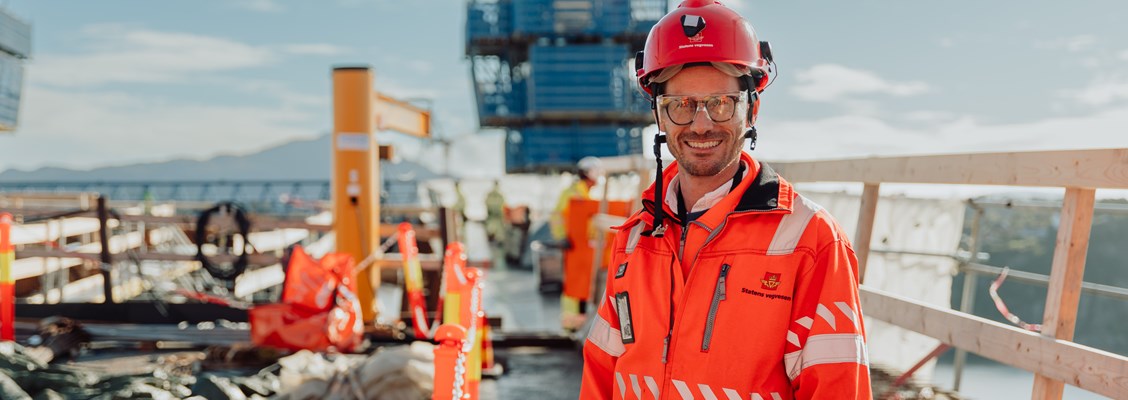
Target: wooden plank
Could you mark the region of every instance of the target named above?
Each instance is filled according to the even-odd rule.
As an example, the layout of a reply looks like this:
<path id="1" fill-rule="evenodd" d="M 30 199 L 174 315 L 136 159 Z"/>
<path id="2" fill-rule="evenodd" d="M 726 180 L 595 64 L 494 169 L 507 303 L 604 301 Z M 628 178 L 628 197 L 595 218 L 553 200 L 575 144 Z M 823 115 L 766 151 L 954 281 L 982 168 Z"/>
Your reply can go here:
<path id="1" fill-rule="evenodd" d="M 265 231 L 249 233 L 247 239 L 251 244 L 256 252 L 263 253 L 282 250 L 309 237 L 310 232 L 305 229 L 300 229 L 289 228 L 270 231 Z"/>
<path id="2" fill-rule="evenodd" d="M 854 245 L 856 256 L 858 260 L 858 282 L 863 283 L 865 275 L 866 265 L 870 251 L 871 240 L 877 205 L 879 198 L 879 193 L 880 185 L 877 183 L 866 183 L 861 198 L 859 215 L 854 240 Z"/>
<path id="3" fill-rule="evenodd" d="M 62 289 L 62 297 L 67 302 L 92 302 L 101 303 L 104 299 L 104 275 L 96 274 L 66 284 Z M 113 296 L 118 301 L 127 301 L 144 293 L 154 277 L 133 276 L 113 285 Z M 168 270 L 160 279 L 172 280 L 192 272 L 200 268 L 199 263 L 192 262 L 188 263 L 182 263 Z M 25 299 L 30 304 L 46 304 L 46 297 L 42 294 L 35 294 Z"/>
<path id="4" fill-rule="evenodd" d="M 613 227 L 621 225 L 625 223 L 627 219 L 626 217 L 602 213 L 597 213 L 592 218 L 592 224 L 595 228 L 600 230 L 601 232 L 609 230 Z"/>
<path id="5" fill-rule="evenodd" d="M 427 227 L 413 226 L 418 241 L 427 241 L 433 238 L 441 237 L 440 234 L 439 229 L 432 227 Z M 381 224 L 379 229 L 380 237 L 388 237 L 398 235 L 398 224 Z"/>
<path id="6" fill-rule="evenodd" d="M 53 242 L 59 239 L 60 230 L 56 221 L 50 222 L 12 225 L 12 245 L 18 245 L 37 244 L 47 242 Z M 95 218 L 78 217 L 80 218 L 68 218 L 63 220 L 62 225 L 63 237 L 71 237 L 99 231 L 99 221 Z M 110 226 L 116 228 L 117 224 L 115 220 Z"/>
<path id="7" fill-rule="evenodd" d="M 246 272 L 236 280 L 234 291 L 235 297 L 241 299 L 247 298 L 255 293 L 268 288 L 282 284 L 285 279 L 285 273 L 280 263 L 265 267 L 252 270 Z"/>
<path id="8" fill-rule="evenodd" d="M 854 159 L 824 161 L 771 163 L 772 167 L 791 182 L 806 182 L 821 181 L 844 182 L 919 183 L 1064 187 L 1128 188 L 1128 149 L 1102 149 L 1098 150 L 1055 151 L 1007 153 L 993 153 Z"/>
<path id="9" fill-rule="evenodd" d="M 1072 340 L 1074 331 L 1092 222 L 1095 199 L 1095 190 L 1090 188 L 1079 188 L 1071 187 L 1066 189 L 1054 252 L 1045 308 L 1042 334 L 1047 337 L 1065 340 Z M 1035 378 L 1032 399 L 1061 399 L 1064 387 L 1062 382 L 1054 380 L 1046 375 L 1038 374 Z"/>
<path id="10" fill-rule="evenodd" d="M 970 351 L 999 362 L 1069 383 L 1082 389 L 1114 398 L 1123 398 L 1128 391 L 1128 357 L 1076 344 L 1068 341 L 1050 338 L 1039 334 L 982 318 L 938 307 L 863 286 L 860 291 L 861 303 L 865 316 L 878 319 L 937 339 L 952 346 Z M 869 346 L 882 345 L 870 342 Z"/>
<path id="11" fill-rule="evenodd" d="M 390 130 L 422 138 L 430 137 L 430 111 L 380 93 L 374 93 L 375 125 L 379 131 Z"/>
<path id="12" fill-rule="evenodd" d="M 646 159 L 643 155 L 623 155 L 625 156 L 604 157 L 600 157 L 601 165 L 607 175 L 623 174 L 656 168 L 655 167 L 655 161 Z"/>

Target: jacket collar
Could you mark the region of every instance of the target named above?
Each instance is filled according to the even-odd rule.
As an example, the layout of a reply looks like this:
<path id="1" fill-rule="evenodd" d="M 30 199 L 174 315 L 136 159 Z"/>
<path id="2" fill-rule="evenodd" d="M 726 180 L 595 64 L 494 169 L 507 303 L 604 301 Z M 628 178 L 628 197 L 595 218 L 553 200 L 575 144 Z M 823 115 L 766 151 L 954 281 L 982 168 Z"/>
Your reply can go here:
<path id="1" fill-rule="evenodd" d="M 740 184 L 698 220 L 710 226 L 714 226 L 730 213 L 779 211 L 790 213 L 794 194 L 793 186 L 781 177 L 766 163 L 759 162 L 746 153 L 741 151 L 741 160 L 751 166 L 754 173 L 747 173 Z M 642 194 L 643 211 L 636 216 L 648 223 L 652 223 L 655 210 L 653 198 L 655 188 L 653 184 Z M 678 172 L 678 164 L 676 160 L 664 169 L 663 180 L 665 187 L 669 187 Z M 670 209 L 667 205 L 663 205 L 662 209 L 670 220 L 679 222 L 676 211 Z"/>

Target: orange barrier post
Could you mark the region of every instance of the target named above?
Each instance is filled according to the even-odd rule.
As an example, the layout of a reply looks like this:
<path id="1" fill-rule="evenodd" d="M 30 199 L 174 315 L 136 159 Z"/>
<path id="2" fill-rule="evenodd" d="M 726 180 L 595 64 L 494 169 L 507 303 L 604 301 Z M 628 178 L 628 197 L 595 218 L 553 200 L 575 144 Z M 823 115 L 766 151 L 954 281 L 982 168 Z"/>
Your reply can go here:
<path id="1" fill-rule="evenodd" d="M 465 397 L 466 391 L 465 373 L 466 369 L 466 355 L 462 350 L 466 336 L 466 330 L 461 326 L 454 324 L 444 324 L 437 329 L 435 338 L 440 344 L 434 349 L 435 361 L 435 374 L 432 400 L 460 400 Z"/>
<path id="2" fill-rule="evenodd" d="M 469 335 L 462 350 L 468 354 L 467 376 L 469 400 L 478 400 L 479 386 L 481 380 L 482 364 L 482 337 L 479 333 L 479 321 L 484 314 L 481 309 L 482 299 L 482 291 L 484 287 L 484 281 L 481 270 L 477 268 L 468 268 L 466 274 L 468 285 L 463 288 L 463 295 L 469 299 L 469 306 L 462 309 L 461 319 Z"/>
<path id="3" fill-rule="evenodd" d="M 492 341 L 490 337 L 490 331 L 491 329 L 488 323 L 488 319 L 484 312 L 482 311 L 479 323 L 482 340 L 483 355 L 482 370 L 488 370 L 494 368 L 494 357 Z"/>
<path id="4" fill-rule="evenodd" d="M 412 314 L 414 336 L 418 339 L 428 338 L 431 334 L 426 317 L 426 304 L 423 292 L 423 281 L 418 249 L 415 232 L 410 223 L 404 222 L 398 226 L 398 246 L 403 259 L 403 269 L 405 285 L 405 289 Z"/>
<path id="5" fill-rule="evenodd" d="M 14 295 L 14 285 L 11 268 L 14 263 L 14 251 L 11 241 L 11 234 L 12 216 L 8 213 L 1 213 L 0 218 L 0 341 L 14 341 L 14 306 L 15 302 Z"/>
<path id="6" fill-rule="evenodd" d="M 462 344 L 461 351 L 466 357 L 465 372 L 466 388 L 463 399 L 476 400 L 478 396 L 483 362 L 483 336 L 481 329 L 484 313 L 482 309 L 482 294 L 484 287 L 482 271 L 476 268 L 467 268 L 465 251 L 461 243 L 455 242 L 448 245 L 444 258 L 444 279 L 446 291 L 443 307 L 443 326 L 458 325 L 466 331 L 466 337 Z"/>
<path id="7" fill-rule="evenodd" d="M 442 310 L 442 323 L 462 325 L 460 320 L 463 296 L 462 291 L 468 284 L 465 273 L 467 260 L 463 245 L 457 241 L 448 245 L 444 257 L 444 289 L 440 295 L 443 299 Z"/>

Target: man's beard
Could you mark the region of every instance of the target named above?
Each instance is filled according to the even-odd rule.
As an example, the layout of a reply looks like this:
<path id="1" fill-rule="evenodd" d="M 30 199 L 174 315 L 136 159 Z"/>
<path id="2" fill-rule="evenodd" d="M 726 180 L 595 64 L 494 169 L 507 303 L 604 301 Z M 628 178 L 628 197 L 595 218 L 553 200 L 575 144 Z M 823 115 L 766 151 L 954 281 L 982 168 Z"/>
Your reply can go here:
<path id="1" fill-rule="evenodd" d="M 686 158 L 675 155 L 679 160 L 679 170 L 683 171 L 690 176 L 701 177 L 705 177 L 717 175 L 726 168 L 733 164 L 739 157 L 740 142 L 733 143 L 731 134 L 719 133 L 712 131 L 694 138 L 700 140 L 720 140 L 722 143 L 717 147 L 733 146 L 733 149 L 725 149 L 725 154 L 721 159 L 715 160 L 684 162 L 682 161 L 691 161 Z M 694 149 L 685 143 L 678 143 L 679 147 L 691 152 Z"/>

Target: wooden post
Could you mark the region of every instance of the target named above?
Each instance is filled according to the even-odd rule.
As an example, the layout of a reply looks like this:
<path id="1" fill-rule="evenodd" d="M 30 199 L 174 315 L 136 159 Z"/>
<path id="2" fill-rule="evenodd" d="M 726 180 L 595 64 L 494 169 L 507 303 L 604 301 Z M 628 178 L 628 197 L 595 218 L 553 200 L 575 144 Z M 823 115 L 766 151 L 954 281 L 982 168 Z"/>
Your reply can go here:
<path id="1" fill-rule="evenodd" d="M 863 192 L 861 198 L 860 208 L 854 241 L 854 246 L 858 260 L 858 280 L 859 284 L 864 282 L 866 265 L 869 253 L 874 221 L 876 212 L 876 208 L 879 197 L 880 183 L 865 183 Z"/>
<path id="2" fill-rule="evenodd" d="M 1095 199 L 1095 189 L 1068 187 L 1066 190 L 1059 225 L 1046 301 L 1042 335 L 1048 337 L 1072 342 L 1091 228 Z M 1032 399 L 1062 399 L 1064 383 L 1041 375 L 1035 375 Z"/>
<path id="3" fill-rule="evenodd" d="M 113 295 L 112 269 L 113 263 L 110 246 L 110 239 L 108 222 L 109 212 L 105 196 L 99 196 L 97 200 L 97 213 L 100 227 L 99 232 L 101 274 L 103 278 L 104 303 L 111 304 L 115 302 Z"/>

